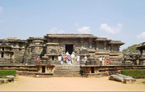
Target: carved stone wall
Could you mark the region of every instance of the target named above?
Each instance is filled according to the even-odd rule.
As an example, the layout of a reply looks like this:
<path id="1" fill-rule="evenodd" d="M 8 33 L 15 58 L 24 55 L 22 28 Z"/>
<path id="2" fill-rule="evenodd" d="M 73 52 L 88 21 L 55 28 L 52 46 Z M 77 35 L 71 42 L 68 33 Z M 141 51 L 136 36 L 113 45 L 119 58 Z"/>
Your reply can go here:
<path id="1" fill-rule="evenodd" d="M 103 38 L 99 39 L 99 38 L 89 34 L 88 35 L 84 34 L 74 34 L 70 35 L 64 34 L 55 34 L 53 35 L 47 35 L 41 38 L 42 37 L 30 37 L 26 40 L 14 39 L 0 39 L 0 45 L 1 47 L 3 42 L 4 44 L 4 42 L 8 44 L 12 47 L 12 51 L 8 54 L 8 52 L 5 56 L 5 58 L 9 58 L 10 57 L 12 58 L 14 63 L 30 63 L 35 64 L 38 56 L 48 58 L 48 59 L 51 58 L 50 61 L 53 57 L 55 61 L 56 59 L 57 61 L 58 55 L 62 55 L 65 56 L 66 50 L 66 45 L 72 45 L 73 47 L 73 51 L 77 54 L 75 55 L 80 54 L 82 58 L 85 54 L 89 58 L 90 56 L 96 58 L 100 56 L 100 55 L 103 56 L 115 58 L 121 57 L 121 55 L 119 55 L 116 53 L 113 55 L 108 54 L 112 52 L 119 52 L 119 48 L 123 43 L 119 41 L 115 41 L 109 40 Z M 12 53 L 12 55 L 9 54 Z"/>
<path id="2" fill-rule="evenodd" d="M 104 42 L 98 42 L 98 48 L 99 50 L 103 50 L 104 48 Z"/>

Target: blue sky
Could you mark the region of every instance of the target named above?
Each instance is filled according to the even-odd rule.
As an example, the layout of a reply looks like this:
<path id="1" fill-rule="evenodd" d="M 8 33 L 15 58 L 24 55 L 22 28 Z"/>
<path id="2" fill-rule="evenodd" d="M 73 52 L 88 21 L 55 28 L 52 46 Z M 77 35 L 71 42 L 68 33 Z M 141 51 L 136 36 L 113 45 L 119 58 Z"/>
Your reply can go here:
<path id="1" fill-rule="evenodd" d="M 21 39 L 26 39 L 29 37 L 42 37 L 47 34 L 50 33 L 90 33 L 96 36 L 101 37 L 106 37 L 110 39 L 116 40 L 120 40 L 126 44 L 122 46 L 121 45 L 121 50 L 126 48 L 134 44 L 138 44 L 145 41 L 145 0 L 0 0 L 0 39 L 3 39 L 9 37 L 17 37 Z"/>

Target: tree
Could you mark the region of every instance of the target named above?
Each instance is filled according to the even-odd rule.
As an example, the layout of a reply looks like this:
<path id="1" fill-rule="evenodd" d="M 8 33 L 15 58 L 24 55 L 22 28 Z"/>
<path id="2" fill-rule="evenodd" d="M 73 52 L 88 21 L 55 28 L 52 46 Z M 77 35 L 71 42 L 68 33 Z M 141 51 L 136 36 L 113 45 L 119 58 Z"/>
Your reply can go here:
<path id="1" fill-rule="evenodd" d="M 140 45 L 139 44 L 135 44 L 131 46 L 130 45 L 127 49 L 123 49 L 122 52 L 124 54 L 128 54 L 139 53 L 139 50 L 136 50 L 136 47 Z"/>

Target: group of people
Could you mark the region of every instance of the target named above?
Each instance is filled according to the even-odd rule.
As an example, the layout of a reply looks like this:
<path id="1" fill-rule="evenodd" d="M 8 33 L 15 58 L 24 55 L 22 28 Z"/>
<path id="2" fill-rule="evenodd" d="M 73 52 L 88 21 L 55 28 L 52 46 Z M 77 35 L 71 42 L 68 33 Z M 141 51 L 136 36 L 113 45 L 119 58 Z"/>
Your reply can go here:
<path id="1" fill-rule="evenodd" d="M 79 65 L 80 63 L 80 59 L 81 59 L 78 53 L 76 57 L 75 52 L 72 52 L 72 54 L 68 54 L 70 53 L 67 51 L 64 58 L 62 55 L 58 56 L 58 61 L 60 65 L 63 65 L 65 61 L 68 65 L 71 65 L 75 62 L 73 61 L 77 61 L 76 64 Z M 87 60 L 87 56 L 85 55 L 83 60 L 84 62 L 85 64 Z"/>
<path id="2" fill-rule="evenodd" d="M 72 65 L 74 62 L 75 60 L 76 62 L 76 64 L 79 65 L 81 60 L 82 62 L 83 60 L 83 62 L 85 65 L 87 61 L 87 57 L 85 54 L 83 59 L 82 57 L 82 61 L 81 58 L 78 53 L 76 56 L 75 53 L 76 52 L 72 52 L 71 56 L 68 51 L 67 51 L 65 55 L 66 56 L 59 55 L 58 58 L 58 62 L 61 66 L 62 64 L 63 66 L 64 62 L 68 64 L 68 65 Z M 101 57 L 97 58 L 97 61 L 99 61 L 100 65 L 105 65 L 109 64 L 110 65 L 112 61 L 110 58 L 106 58 L 105 56 L 99 56 Z M 135 58 L 134 62 L 135 60 L 134 65 L 140 65 L 140 61 L 139 60 L 140 56 L 138 55 L 134 56 Z M 127 59 L 123 57 L 122 60 L 122 65 L 125 65 L 126 60 Z M 37 59 L 37 63 L 41 62 L 40 61 L 40 56 L 38 56 Z"/>
<path id="3" fill-rule="evenodd" d="M 109 58 L 104 57 L 106 56 L 100 56 L 99 59 L 100 65 L 107 65 L 108 62 L 110 65 L 112 60 Z"/>

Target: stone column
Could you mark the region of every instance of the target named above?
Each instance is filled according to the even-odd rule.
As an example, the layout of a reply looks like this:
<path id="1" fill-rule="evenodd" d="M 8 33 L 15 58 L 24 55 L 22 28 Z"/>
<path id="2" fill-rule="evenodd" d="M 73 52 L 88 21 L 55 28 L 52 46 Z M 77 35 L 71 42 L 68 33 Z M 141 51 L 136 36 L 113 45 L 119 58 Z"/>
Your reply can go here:
<path id="1" fill-rule="evenodd" d="M 120 47 L 118 43 L 117 48 L 118 46 L 118 53 L 120 51 Z"/>
<path id="2" fill-rule="evenodd" d="M 41 73 L 42 71 L 42 67 L 39 66 L 38 68 L 38 72 Z"/>
<path id="3" fill-rule="evenodd" d="M 111 51 L 113 51 L 113 44 L 111 44 Z"/>
<path id="4" fill-rule="evenodd" d="M 45 73 L 47 73 L 47 66 L 45 66 Z"/>
<path id="5" fill-rule="evenodd" d="M 91 75 L 91 67 L 89 67 L 89 72 Z"/>
<path id="6" fill-rule="evenodd" d="M 94 67 L 94 69 L 95 71 L 93 72 L 98 73 L 99 71 L 97 67 Z"/>
<path id="7" fill-rule="evenodd" d="M 92 38 L 89 38 L 89 48 L 92 48 Z"/>
<path id="8" fill-rule="evenodd" d="M 85 47 L 83 46 L 84 40 L 83 39 L 80 40 L 81 44 L 81 47 Z"/>
<path id="9" fill-rule="evenodd" d="M 96 42 L 96 50 L 98 50 L 98 42 Z"/>
<path id="10" fill-rule="evenodd" d="M 105 40 L 104 42 L 104 50 L 106 50 L 106 46 L 107 42 Z"/>

